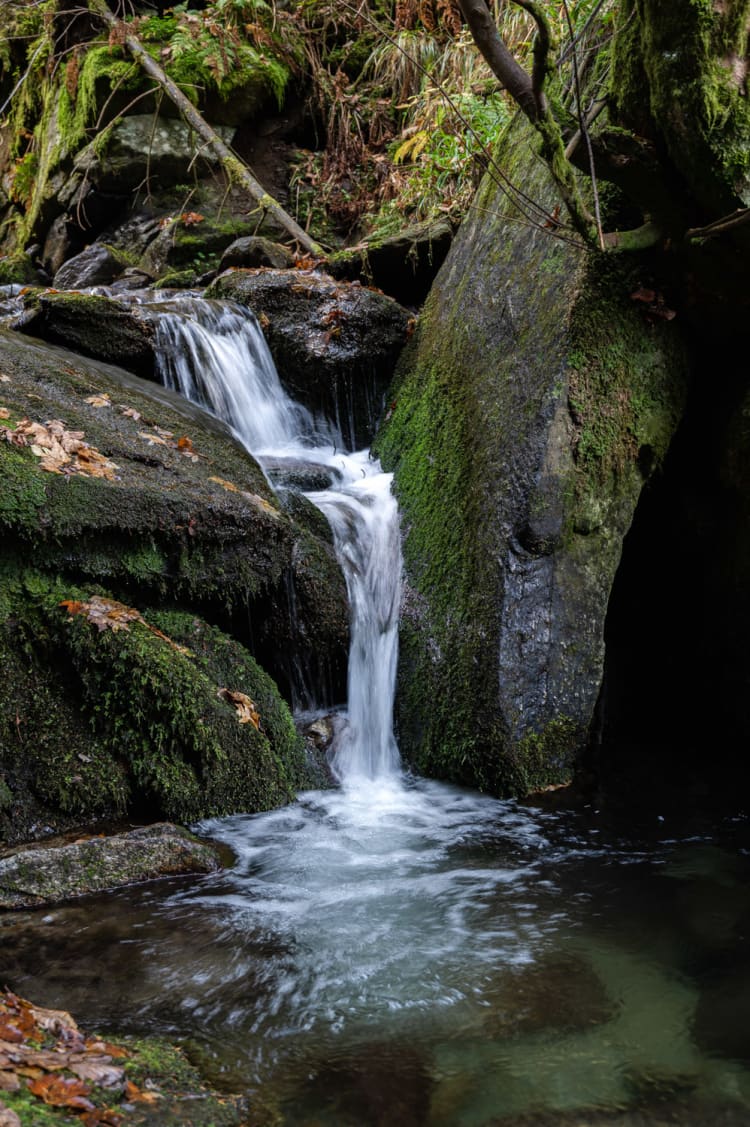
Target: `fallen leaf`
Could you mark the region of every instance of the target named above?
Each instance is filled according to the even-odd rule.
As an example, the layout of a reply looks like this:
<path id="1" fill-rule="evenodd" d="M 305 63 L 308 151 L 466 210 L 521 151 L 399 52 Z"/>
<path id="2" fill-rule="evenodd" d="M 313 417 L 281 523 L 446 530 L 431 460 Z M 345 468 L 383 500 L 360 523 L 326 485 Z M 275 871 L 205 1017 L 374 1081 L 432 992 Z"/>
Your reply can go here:
<path id="1" fill-rule="evenodd" d="M 0 418 L 6 419 L 10 417 L 10 410 L 7 408 L 0 408 Z"/>
<path id="2" fill-rule="evenodd" d="M 15 1072 L 2 1070 L 0 1073 L 0 1091 L 16 1091 L 20 1089 L 20 1080 Z"/>
<path id="3" fill-rule="evenodd" d="M 252 723 L 256 730 L 260 730 L 260 716 L 256 709 L 256 705 L 248 695 L 238 691 L 233 691 L 226 688 L 219 688 L 216 695 L 231 704 L 236 710 L 238 722 L 242 724 L 247 723 Z"/>
<path id="4" fill-rule="evenodd" d="M 87 1052 L 103 1053 L 114 1059 L 126 1059 L 130 1057 L 130 1053 L 126 1049 L 100 1040 L 96 1039 L 85 1041 L 85 1048 Z"/>
<path id="5" fill-rule="evenodd" d="M 5 383 L 7 383 L 12 382 L 10 377 L 6 374 L 2 373 L 0 373 L 0 382 Z"/>
<path id="6" fill-rule="evenodd" d="M 89 1087 L 77 1079 L 64 1077 L 56 1075 L 49 1075 L 37 1080 L 31 1081 L 28 1086 L 30 1092 L 40 1098 L 49 1106 L 62 1107 L 85 1111 L 94 1111 L 94 1104 L 87 1098 L 90 1094 Z"/>
<path id="7" fill-rule="evenodd" d="M 22 1127 L 21 1121 L 17 1114 L 0 1101 L 0 1127 Z"/>
<path id="8" fill-rule="evenodd" d="M 180 451 L 193 452 L 193 444 L 191 439 L 186 436 L 181 436 L 177 442 L 177 447 Z"/>
<path id="9" fill-rule="evenodd" d="M 232 483 L 226 480 L 216 476 L 210 476 L 209 480 L 222 486 L 226 490 L 232 492 L 239 493 L 240 491 L 238 487 Z"/>
<path id="10" fill-rule="evenodd" d="M 72 1016 L 66 1011 L 48 1009 L 31 1005 L 31 1012 L 37 1025 L 43 1030 L 57 1036 L 63 1035 L 68 1032 L 78 1033 L 78 1027 Z"/>
<path id="11" fill-rule="evenodd" d="M 165 438 L 170 439 L 174 437 L 173 432 L 170 432 L 154 424 L 153 430 L 158 434 Z"/>
<path id="12" fill-rule="evenodd" d="M 137 421 L 141 419 L 141 413 L 132 407 L 128 407 L 124 405 L 120 405 L 120 409 L 123 416 L 131 418 Z"/>
<path id="13" fill-rule="evenodd" d="M 124 1120 L 124 1116 L 111 1109 L 101 1109 L 95 1108 L 94 1110 L 83 1114 L 80 1118 L 79 1122 L 85 1127 L 120 1127 Z"/>
<path id="14" fill-rule="evenodd" d="M 85 402 L 96 408 L 111 407 L 112 405 L 109 395 L 105 392 L 100 394 L 95 394 L 85 398 Z"/>
<path id="15" fill-rule="evenodd" d="M 151 1091 L 147 1091 L 140 1089 L 131 1081 L 127 1081 L 125 1087 L 125 1099 L 130 1103 L 138 1103 L 153 1104 L 159 1101 L 162 1097 L 160 1093 Z"/>
<path id="16" fill-rule="evenodd" d="M 155 434 L 151 434 L 147 432 L 138 432 L 138 435 L 145 440 L 151 445 L 169 446 L 170 444 L 166 439 Z"/>
<path id="17" fill-rule="evenodd" d="M 155 635 L 181 654 L 190 655 L 191 650 L 175 642 L 157 628 L 148 623 L 135 608 L 131 608 L 114 600 L 93 596 L 88 602 L 73 600 L 62 600 L 59 605 L 66 608 L 71 616 L 83 616 L 101 632 L 107 629 L 115 633 L 122 631 L 129 632 L 131 622 L 138 622 Z"/>
<path id="18" fill-rule="evenodd" d="M 651 289 L 647 289 L 643 287 L 640 287 L 630 294 L 631 300 L 644 302 L 645 303 L 650 303 L 655 301 L 657 296 L 655 291 Z"/>
<path id="19" fill-rule="evenodd" d="M 70 1062 L 69 1068 L 80 1080 L 89 1082 L 95 1086 L 105 1088 L 122 1087 L 125 1077 L 123 1068 L 112 1064 L 110 1058 L 106 1056 L 89 1056 L 82 1060 Z"/>

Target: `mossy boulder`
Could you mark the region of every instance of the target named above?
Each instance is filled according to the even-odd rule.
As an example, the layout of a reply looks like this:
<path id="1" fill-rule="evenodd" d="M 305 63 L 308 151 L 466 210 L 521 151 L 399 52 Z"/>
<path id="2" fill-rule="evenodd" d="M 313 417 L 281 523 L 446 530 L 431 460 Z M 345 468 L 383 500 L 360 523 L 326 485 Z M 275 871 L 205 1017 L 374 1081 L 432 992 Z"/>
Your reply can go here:
<path id="1" fill-rule="evenodd" d="M 15 327 L 24 333 L 54 343 L 64 345 L 86 356 L 120 365 L 141 376 L 153 378 L 155 365 L 154 352 L 154 325 L 136 306 L 100 295 L 75 293 L 42 292 L 33 293 L 26 299 L 24 312 Z M 61 269 L 68 270 L 70 262 Z"/>
<path id="2" fill-rule="evenodd" d="M 0 336 L 2 425 L 12 433 L 21 419 L 63 421 L 67 432 L 82 431 L 91 457 L 105 459 L 105 472 L 90 474 L 75 460 L 60 472 L 47 471 L 32 447 L 0 440 L 0 645 L 5 673 L 0 699 L 1 833 L 21 839 L 52 826 L 125 812 L 184 821 L 215 813 L 266 808 L 288 800 L 308 776 L 288 709 L 265 668 L 278 680 L 289 697 L 298 691 L 295 655 L 301 652 L 324 701 L 343 696 L 348 642 L 348 610 L 344 582 L 329 540 L 295 521 L 278 503 L 259 467 L 222 425 L 173 393 L 123 372 L 10 334 Z M 72 615 L 62 603 L 87 605 L 97 598 L 112 600 L 139 613 L 126 630 L 97 629 L 85 612 Z M 261 724 L 243 723 L 220 689 L 244 694 L 254 702 Z"/>
<path id="3" fill-rule="evenodd" d="M 54 275 L 53 282 L 54 289 L 71 290 L 108 284 L 115 280 L 124 270 L 128 263 L 115 249 L 103 243 L 94 243 L 66 262 Z"/>
<path id="4" fill-rule="evenodd" d="M 639 494 L 663 459 L 684 405 L 687 361 L 674 322 L 647 319 L 631 295 L 650 268 L 646 259 L 608 257 L 578 249 L 541 228 L 513 223 L 499 187 L 488 177 L 435 282 L 413 341 L 402 358 L 393 391 L 391 415 L 375 446 L 386 467 L 395 471 L 395 489 L 401 503 L 407 583 L 403 617 L 397 710 L 401 749 L 422 770 L 508 795 L 567 779 L 590 730 L 602 676 L 604 622 L 610 590 Z M 551 209 L 556 201 L 543 164 L 534 156 L 527 128 L 517 124 L 498 153 L 498 162 L 533 198 Z"/>
<path id="5" fill-rule="evenodd" d="M 161 823 L 123 833 L 18 850 L 0 859 L 0 908 L 11 909 L 37 907 L 162 876 L 212 872 L 220 868 L 220 860 L 215 848 L 201 841 L 180 826 Z"/>
<path id="6" fill-rule="evenodd" d="M 207 296 L 234 300 L 251 308 L 259 319 L 282 380 L 290 394 L 313 411 L 337 420 L 345 443 L 352 448 L 368 445 L 383 408 L 385 392 L 396 360 L 407 339 L 410 328 L 410 314 L 392 299 L 354 283 L 338 282 L 325 273 L 306 270 L 232 269 L 220 275 L 207 290 Z"/>

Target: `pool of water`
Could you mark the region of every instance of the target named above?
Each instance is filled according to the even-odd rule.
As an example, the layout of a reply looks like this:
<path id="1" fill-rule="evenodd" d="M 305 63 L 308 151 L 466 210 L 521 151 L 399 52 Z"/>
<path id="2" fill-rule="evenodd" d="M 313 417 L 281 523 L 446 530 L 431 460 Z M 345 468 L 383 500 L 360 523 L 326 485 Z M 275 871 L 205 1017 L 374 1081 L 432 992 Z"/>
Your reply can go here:
<path id="1" fill-rule="evenodd" d="M 749 1124 L 750 1116 L 749 820 L 742 813 L 696 829 L 656 815 L 636 834 L 619 832 L 591 807 L 553 812 L 491 799 L 441 784 L 397 777 L 304 795 L 291 807 L 257 816 L 236 816 L 203 823 L 200 831 L 231 846 L 235 865 L 213 876 L 157 882 L 42 912 L 9 914 L 0 919 L 4 982 L 41 1004 L 73 1010 L 86 1025 L 108 1032 L 160 1033 L 181 1039 L 213 1082 L 256 1100 L 258 1124 L 474 1127 L 492 1124 Z"/>

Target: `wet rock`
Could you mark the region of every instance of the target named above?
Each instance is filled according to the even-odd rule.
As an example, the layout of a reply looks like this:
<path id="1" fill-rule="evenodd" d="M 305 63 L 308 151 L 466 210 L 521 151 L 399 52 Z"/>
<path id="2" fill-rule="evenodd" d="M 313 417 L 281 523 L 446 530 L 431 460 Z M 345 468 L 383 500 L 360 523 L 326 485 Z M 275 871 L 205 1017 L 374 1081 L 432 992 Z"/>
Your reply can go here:
<path id="1" fill-rule="evenodd" d="M 153 277 L 144 270 L 137 267 L 128 267 L 109 288 L 112 293 L 135 291 L 144 289 L 150 286 L 154 281 Z"/>
<path id="2" fill-rule="evenodd" d="M 401 626 L 397 716 L 401 749 L 419 770 L 508 795 L 567 781 L 591 734 L 604 668 L 604 623 L 623 545 L 646 480 L 660 469 L 684 409 L 688 377 L 687 353 L 676 322 L 647 323 L 629 298 L 629 265 L 623 258 L 596 256 L 507 220 L 497 184 L 487 178 L 437 277 L 395 380 L 390 415 L 375 445 L 401 503 L 408 607 Z M 553 206 L 554 192 L 520 122 L 509 137 L 503 159 L 534 200 Z M 650 447 L 649 459 L 638 458 L 644 444 Z"/>
<path id="3" fill-rule="evenodd" d="M 367 242 L 340 252 L 328 258 L 327 267 L 333 276 L 341 279 L 358 280 L 364 284 L 374 285 L 404 305 L 413 306 L 421 304 L 426 297 L 434 279 L 447 256 L 454 234 L 453 228 L 446 219 L 417 225 L 377 242 Z"/>
<path id="4" fill-rule="evenodd" d="M 105 243 L 94 243 L 65 263 L 55 274 L 53 280 L 53 287 L 60 290 L 73 290 L 108 284 L 120 275 L 127 265 L 126 260 Z"/>
<path id="5" fill-rule="evenodd" d="M 220 813 L 266 809 L 290 801 L 296 790 L 310 784 L 302 745 L 278 686 L 290 701 L 298 686 L 325 684 L 324 699 L 340 700 L 344 693 L 348 647 L 348 607 L 345 583 L 329 540 L 312 521 L 301 522 L 283 508 L 258 465 L 221 423 L 173 392 L 120 370 L 6 331 L 0 335 L 4 399 L 13 419 L 62 420 L 113 465 L 107 475 L 45 472 L 33 450 L 0 443 L 0 468 L 5 486 L 0 497 L 0 659 L 5 674 L 0 687 L 0 837 L 16 842 L 54 830 L 124 815 L 138 820 L 157 817 L 183 823 Z M 84 604 L 94 597 L 111 599 L 141 616 L 126 630 L 97 629 L 85 612 L 71 616 L 61 603 Z M 250 697 L 260 716 L 260 728 L 239 721 L 236 708 L 217 693 L 221 687 Z"/>
<path id="6" fill-rule="evenodd" d="M 613 1019 L 617 1008 L 611 1003 L 600 979 L 593 969 L 580 959 L 571 956 L 545 959 L 539 962 L 504 974 L 493 997 L 493 1005 L 485 1024 L 489 1036 L 532 1034 L 547 1031 L 567 1032 L 584 1031 Z"/>
<path id="7" fill-rule="evenodd" d="M 390 298 L 353 283 L 337 282 L 325 273 L 291 270 L 231 270 L 220 275 L 207 291 L 207 296 L 233 299 L 248 306 L 258 316 L 286 390 L 315 413 L 321 413 L 339 424 L 345 444 L 353 449 L 368 444 L 383 407 L 385 390 L 396 360 L 409 334 L 410 314 Z"/>
<path id="8" fill-rule="evenodd" d="M 249 236 L 235 240 L 226 248 L 220 261 L 219 270 L 223 271 L 231 267 L 255 268 L 266 267 L 280 269 L 292 267 L 294 256 L 288 247 L 261 236 Z"/>
<path id="9" fill-rule="evenodd" d="M 63 845 L 23 848 L 0 860 L 0 908 L 13 909 L 38 907 L 158 877 L 190 873 L 206 873 L 216 871 L 221 865 L 215 848 L 200 841 L 186 830 L 165 822 L 108 837 L 96 837 Z"/>
<path id="10" fill-rule="evenodd" d="M 334 736 L 334 724 L 332 716 L 324 716 L 317 718 L 305 726 L 303 730 L 303 734 L 310 739 L 318 749 L 326 750 L 331 746 Z"/>
<path id="11" fill-rule="evenodd" d="M 29 296 L 24 314 L 14 327 L 26 334 L 69 347 L 90 357 L 121 365 L 144 377 L 154 377 L 154 325 L 138 308 L 103 296 L 72 293 L 42 293 Z"/>
<path id="12" fill-rule="evenodd" d="M 327 490 L 339 477 L 335 469 L 331 467 L 304 461 L 298 458 L 264 457 L 262 461 L 264 469 L 276 486 L 280 488 L 291 488 L 308 492 Z"/>

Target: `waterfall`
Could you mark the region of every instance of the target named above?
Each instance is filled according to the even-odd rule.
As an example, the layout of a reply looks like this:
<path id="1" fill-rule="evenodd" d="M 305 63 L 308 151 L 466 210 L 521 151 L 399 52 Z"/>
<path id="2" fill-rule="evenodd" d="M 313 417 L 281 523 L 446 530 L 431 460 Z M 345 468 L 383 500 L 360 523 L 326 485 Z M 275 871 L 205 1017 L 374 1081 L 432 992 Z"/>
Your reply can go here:
<path id="1" fill-rule="evenodd" d="M 163 382 L 225 421 L 260 464 L 291 457 L 335 470 L 336 486 L 305 494 L 326 516 L 332 529 L 337 557 L 345 576 L 350 604 L 350 645 L 347 716 L 338 727 L 331 767 L 343 784 L 392 776 L 399 771 L 399 754 L 391 727 L 397 658 L 401 563 L 397 504 L 391 493 L 391 478 L 367 452 L 342 453 L 340 432 L 328 421 L 317 418 L 285 393 L 258 322 L 252 313 L 237 304 L 180 297 L 150 307 L 156 318 L 157 365 Z"/>

